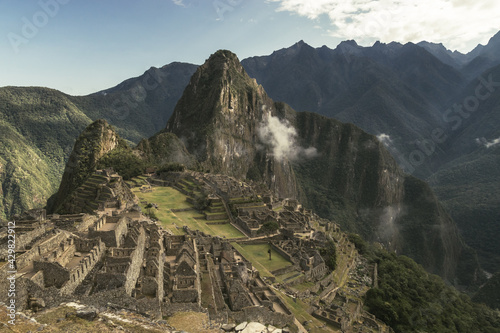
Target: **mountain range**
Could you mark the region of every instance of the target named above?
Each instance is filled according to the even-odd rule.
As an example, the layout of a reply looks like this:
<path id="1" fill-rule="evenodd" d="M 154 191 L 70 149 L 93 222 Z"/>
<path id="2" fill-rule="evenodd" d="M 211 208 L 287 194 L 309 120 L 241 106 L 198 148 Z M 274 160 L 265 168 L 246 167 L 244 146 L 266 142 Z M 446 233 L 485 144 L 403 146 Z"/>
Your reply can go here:
<path id="1" fill-rule="evenodd" d="M 112 88 L 84 97 L 70 96 L 50 89 L 5 87 L 0 89 L 0 123 L 3 133 L 12 133 L 1 137 L 3 147 L 0 153 L 1 201 L 3 218 L 44 203 L 57 189 L 76 137 L 95 119 L 105 118 L 129 144 L 154 136 L 139 143 L 138 152 L 153 162 L 164 147 L 176 147 L 177 157 L 166 157 L 163 162 L 181 161 L 211 172 L 220 172 L 266 184 L 279 195 L 298 198 L 321 215 L 335 220 L 346 228 L 411 256 L 430 270 L 460 285 L 478 284 L 478 268 L 474 253 L 462 240 L 477 250 L 482 265 L 489 271 L 499 270 L 497 257 L 500 253 L 494 240 L 498 232 L 498 136 L 498 74 L 500 35 L 496 34 L 486 46 L 479 46 L 466 56 L 426 42 L 417 44 L 377 43 L 371 47 L 361 47 L 353 41 L 342 42 L 334 51 L 325 46 L 315 49 L 302 42 L 268 56 L 248 58 L 241 62 L 231 53 L 218 51 L 204 68 L 181 62 L 147 70 L 142 76 L 128 80 Z M 471 106 L 479 84 L 482 94 L 489 94 L 473 112 L 455 110 L 453 105 Z M 429 181 L 444 204 L 443 208 L 427 185 L 413 176 L 405 175 L 397 166 L 397 162 L 407 172 Z M 324 116 L 331 117 L 360 127 L 344 124 Z M 448 212 L 459 225 L 457 230 Z M 293 142 L 292 146 L 282 144 L 287 140 Z"/>

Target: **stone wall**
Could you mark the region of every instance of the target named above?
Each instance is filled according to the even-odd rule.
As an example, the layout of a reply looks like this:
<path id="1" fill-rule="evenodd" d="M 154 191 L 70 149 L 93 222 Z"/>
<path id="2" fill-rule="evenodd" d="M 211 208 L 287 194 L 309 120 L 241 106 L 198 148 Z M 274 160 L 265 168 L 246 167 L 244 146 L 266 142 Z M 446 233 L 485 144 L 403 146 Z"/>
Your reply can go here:
<path id="1" fill-rule="evenodd" d="M 85 214 L 69 214 L 65 215 L 54 215 L 50 218 L 53 223 L 59 228 L 70 231 L 74 231 L 78 232 L 87 231 L 90 226 L 97 221 L 97 216 L 93 215 Z"/>
<path id="2" fill-rule="evenodd" d="M 172 302 L 175 303 L 196 303 L 197 305 L 198 299 L 198 290 L 195 288 L 184 289 L 180 289 L 174 288 L 172 292 Z"/>
<path id="3" fill-rule="evenodd" d="M 27 248 L 25 247 L 31 243 L 31 242 L 45 233 L 48 229 L 48 225 L 46 223 L 45 225 L 41 225 L 36 227 L 34 230 L 21 234 L 16 234 L 16 250 L 23 250 Z"/>
<path id="4" fill-rule="evenodd" d="M 127 234 L 127 218 L 123 217 L 109 217 L 103 216 L 100 220 L 96 221 L 93 226 L 89 228 L 89 238 L 100 238 L 105 243 L 107 247 L 118 247 L 122 244 L 126 234 Z M 115 223 L 116 225 L 113 230 L 109 230 L 105 231 L 100 229 L 107 223 Z"/>
<path id="5" fill-rule="evenodd" d="M 222 213 L 212 214 L 205 214 L 205 216 L 206 220 L 210 221 L 217 220 L 227 219 L 228 218 L 226 212 L 220 212 Z"/>
<path id="6" fill-rule="evenodd" d="M 77 287 L 81 283 L 96 264 L 97 262 L 101 260 L 106 251 L 106 247 L 104 243 L 99 239 L 93 240 L 89 240 L 77 238 L 75 240 L 75 247 L 80 251 L 87 250 L 88 254 L 85 255 L 76 267 L 72 268 L 70 272 L 70 277 L 66 284 L 61 288 L 61 293 L 66 295 L 72 294 Z M 92 248 L 88 248 L 93 244 L 94 245 Z"/>
<path id="7" fill-rule="evenodd" d="M 69 236 L 63 232 L 59 232 L 54 235 L 50 238 L 37 244 L 34 247 L 23 254 L 16 256 L 17 269 L 20 270 L 25 267 L 37 257 L 46 255 L 50 251 L 51 251 L 60 244 L 60 243 Z M 2 269 L 8 267 L 5 264 Z"/>
<path id="8" fill-rule="evenodd" d="M 57 262 L 42 261 L 36 260 L 33 263 L 34 271 L 36 272 L 40 271 L 40 270 L 44 272 L 44 287 L 49 287 L 54 286 L 57 288 L 61 288 L 70 278 L 70 272 L 62 266 Z"/>
<path id="9" fill-rule="evenodd" d="M 263 307 L 252 306 L 243 309 L 242 311 L 232 312 L 229 313 L 230 317 L 237 323 L 247 321 L 254 321 L 256 322 L 270 324 L 277 327 L 283 327 L 291 325 L 294 321 L 294 317 L 291 313 L 289 315 L 277 312 L 274 312 L 267 308 Z"/>
<path id="10" fill-rule="evenodd" d="M 207 310 L 196 303 L 163 303 L 162 306 L 162 313 L 164 317 L 168 317 L 173 315 L 178 312 L 201 312 L 205 313 L 209 312 Z"/>
<path id="11" fill-rule="evenodd" d="M 283 275 L 290 272 L 294 271 L 298 271 L 298 270 L 297 266 L 293 265 L 291 266 L 283 267 L 283 268 L 272 271 L 271 273 L 276 276 Z"/>
<path id="12" fill-rule="evenodd" d="M 39 271 L 33 275 L 30 279 L 33 282 L 42 288 L 44 287 L 44 276 L 43 271 Z"/>
<path id="13" fill-rule="evenodd" d="M 144 229 L 140 224 L 138 228 L 133 228 L 131 232 L 137 232 L 136 243 L 136 247 L 132 248 L 110 248 L 107 255 L 105 264 L 101 272 L 98 273 L 96 277 L 97 287 L 99 290 L 112 289 L 123 287 L 126 294 L 130 296 L 135 286 L 140 273 L 144 255 L 145 241 L 146 238 Z"/>
<path id="14" fill-rule="evenodd" d="M 287 260 L 293 263 L 297 263 L 297 260 L 293 259 L 291 255 L 275 244 L 273 243 L 275 242 L 271 242 L 271 247 L 282 256 Z"/>

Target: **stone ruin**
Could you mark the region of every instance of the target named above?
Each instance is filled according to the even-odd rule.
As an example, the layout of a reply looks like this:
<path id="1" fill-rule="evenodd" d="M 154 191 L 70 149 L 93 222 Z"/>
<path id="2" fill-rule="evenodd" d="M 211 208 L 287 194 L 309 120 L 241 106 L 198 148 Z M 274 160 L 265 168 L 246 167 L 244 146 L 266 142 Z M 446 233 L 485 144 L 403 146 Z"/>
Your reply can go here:
<path id="1" fill-rule="evenodd" d="M 226 220 L 249 237 L 255 237 L 264 235 L 261 229 L 263 225 L 269 222 L 277 222 L 281 230 L 290 230 L 298 233 L 311 231 L 311 222 L 319 218 L 309 210 L 303 208 L 296 199 L 278 199 L 274 197 L 267 191 L 259 193 L 252 186 L 228 176 L 188 171 L 184 172 L 169 173 L 161 180 L 152 179 L 152 183 L 161 186 L 171 186 L 187 196 L 190 203 L 196 205 L 196 196 L 204 196 L 209 203 L 204 212 L 206 220 Z"/>
<path id="2" fill-rule="evenodd" d="M 133 195 L 127 187 L 122 187 L 123 180 L 110 170 L 97 172 L 71 196 L 74 203 L 65 206 L 71 214 L 47 216 L 44 210 L 32 210 L 16 217 L 16 278 L 18 289 L 18 309 L 52 307 L 70 299 L 99 307 L 112 305 L 141 312 L 155 318 L 161 318 L 179 311 L 207 311 L 211 319 L 221 323 L 251 321 L 259 321 L 281 327 L 289 325 L 294 321 L 294 316 L 287 306 L 259 273 L 227 240 L 184 228 L 185 235 L 171 235 L 137 211 Z M 305 281 L 315 283 L 307 295 L 314 295 L 325 302 L 312 304 L 311 311 L 314 316 L 341 329 L 358 325 L 380 328 L 382 324 L 361 308 L 362 304 L 343 297 L 334 282 L 343 278 L 337 274 L 348 274 L 355 265 L 355 249 L 334 223 L 326 223 L 300 205 L 297 200 L 275 198 L 267 193 L 258 194 L 252 187 L 225 176 L 190 172 L 176 174 L 173 182 L 161 179 L 162 185 L 168 184 L 177 186 L 192 198 L 195 193 L 203 193 L 208 199 L 208 214 L 226 214 L 227 220 L 251 237 L 263 238 L 259 231 L 263 224 L 274 221 L 281 227 L 280 233 L 265 238 L 272 248 L 293 264 L 272 274 L 289 274 L 300 277 L 283 285 L 285 290 Z M 329 271 L 318 250 L 329 241 L 324 232 L 314 230 L 312 224 L 317 223 L 333 230 L 338 250 L 349 259 L 344 272 Z M 7 259 L 7 234 L 3 229 L 0 233 L 0 259 Z M 0 284 L 7 282 L 8 264 L 0 267 Z M 6 302 L 5 295 L 0 295 L 0 300 Z"/>
<path id="3" fill-rule="evenodd" d="M 100 212 L 123 211 L 130 209 L 136 204 L 134 197 L 120 175 L 119 175 L 111 169 L 98 170 L 93 174 L 79 187 L 73 191 L 58 210 L 59 213 L 70 214 L 74 214 L 83 213 L 92 214 L 96 211 Z"/>

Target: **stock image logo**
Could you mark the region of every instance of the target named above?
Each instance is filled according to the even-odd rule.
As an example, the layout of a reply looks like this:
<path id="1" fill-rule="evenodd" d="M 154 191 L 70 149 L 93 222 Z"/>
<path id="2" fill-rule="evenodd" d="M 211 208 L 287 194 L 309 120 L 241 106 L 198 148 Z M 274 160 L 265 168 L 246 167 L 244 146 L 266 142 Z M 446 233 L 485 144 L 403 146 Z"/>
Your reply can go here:
<path id="1" fill-rule="evenodd" d="M 68 4 L 71 0 L 40 0 L 38 3 L 39 9 L 29 17 L 23 16 L 21 19 L 22 25 L 19 33 L 13 32 L 12 31 L 7 34 L 8 39 L 14 52 L 18 53 L 22 45 L 28 44 L 31 40 L 37 36 L 41 29 L 43 29 L 50 21 L 52 19 L 58 15 L 62 6 Z"/>

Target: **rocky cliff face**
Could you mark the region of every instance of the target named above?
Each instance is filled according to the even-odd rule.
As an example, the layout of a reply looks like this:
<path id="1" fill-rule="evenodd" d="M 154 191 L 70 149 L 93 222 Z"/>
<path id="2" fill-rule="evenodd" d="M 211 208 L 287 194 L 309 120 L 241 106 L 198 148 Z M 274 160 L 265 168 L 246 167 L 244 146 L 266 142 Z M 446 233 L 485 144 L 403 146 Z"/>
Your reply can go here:
<path id="1" fill-rule="evenodd" d="M 171 133 L 161 132 L 148 139 L 141 140 L 136 148 L 142 157 L 148 162 L 152 164 L 161 166 L 162 165 L 175 163 L 184 165 L 188 168 L 192 169 L 197 167 L 197 163 L 195 157 L 189 153 L 181 140 L 175 135 Z"/>
<path id="2" fill-rule="evenodd" d="M 297 130 L 298 136 L 297 140 L 304 146 L 314 147 L 317 151 L 313 158 L 304 159 L 299 163 L 293 163 L 293 167 L 298 180 L 300 200 L 306 203 L 321 215 L 334 220 L 348 230 L 360 233 L 364 238 L 382 243 L 389 249 L 412 257 L 429 271 L 440 275 L 461 285 L 468 285 L 478 278 L 479 267 L 473 251 L 464 244 L 453 221 L 440 204 L 430 188 L 426 183 L 414 177 L 404 174 L 383 144 L 375 137 L 366 133 L 352 124 L 347 124 L 312 113 L 303 112 L 292 114 L 290 122 Z M 476 273 L 457 276 L 456 271 Z"/>
<path id="3" fill-rule="evenodd" d="M 324 217 L 334 220 L 348 229 L 359 233 L 368 239 L 381 242 L 391 249 L 414 257 L 429 270 L 451 280 L 455 278 L 459 258 L 468 251 L 462 243 L 455 225 L 424 182 L 404 174 L 385 148 L 375 136 L 366 133 L 352 124 L 347 124 L 315 114 L 305 112 L 297 113 L 286 104 L 273 102 L 256 82 L 248 77 L 235 55 L 228 51 L 218 51 L 207 60 L 193 76 L 165 129 L 175 134 L 185 143 L 189 152 L 194 155 L 206 171 L 231 175 L 241 179 L 251 179 L 265 183 L 281 197 L 299 197 L 301 201 Z M 477 261 L 472 264 L 477 269 Z"/>
<path id="4" fill-rule="evenodd" d="M 50 199 L 48 205 L 49 211 L 57 211 L 58 209 L 75 189 L 81 186 L 85 181 L 96 169 L 97 163 L 100 158 L 120 145 L 127 145 L 118 136 L 112 127 L 106 121 L 101 119 L 94 122 L 87 127 L 81 134 L 76 141 L 72 152 L 67 163 L 58 192 Z"/>
<path id="5" fill-rule="evenodd" d="M 193 76 L 167 125 L 166 130 L 175 134 L 184 142 L 189 152 L 194 155 L 206 171 L 226 174 L 240 178 L 258 176 L 268 184 L 280 197 L 296 197 L 295 179 L 289 160 L 275 154 L 265 146 L 262 127 L 270 116 L 273 120 L 277 115 L 278 111 L 274 103 L 259 85 L 247 75 L 236 56 L 228 51 L 217 51 Z"/>

